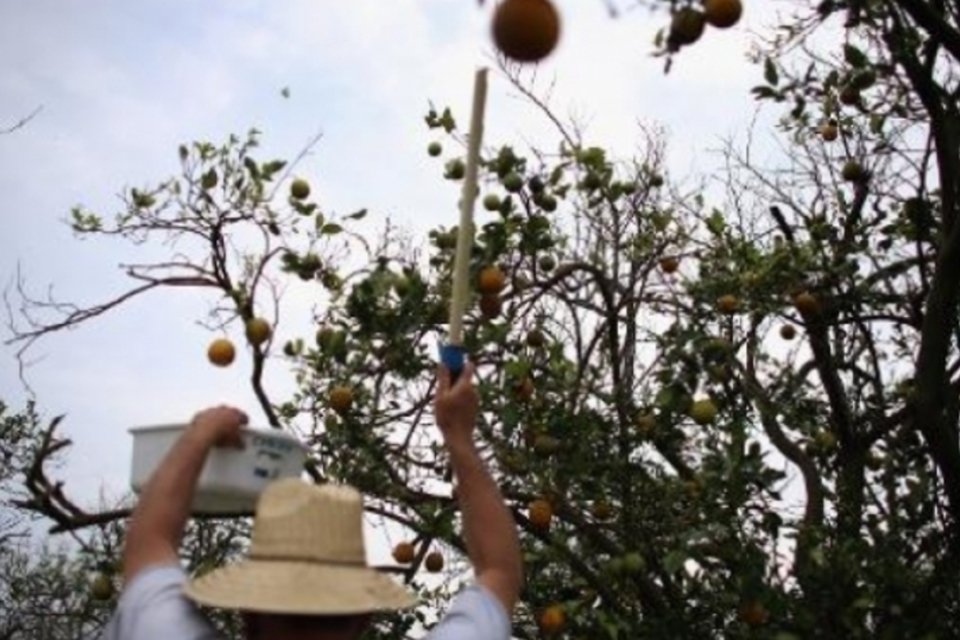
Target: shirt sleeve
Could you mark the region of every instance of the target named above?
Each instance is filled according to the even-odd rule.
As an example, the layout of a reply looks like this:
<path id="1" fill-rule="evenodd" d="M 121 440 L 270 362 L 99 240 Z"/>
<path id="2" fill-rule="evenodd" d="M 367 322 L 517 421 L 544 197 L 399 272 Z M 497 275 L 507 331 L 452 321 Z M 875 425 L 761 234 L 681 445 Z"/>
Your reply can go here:
<path id="1" fill-rule="evenodd" d="M 475 584 L 462 590 L 446 615 L 425 639 L 428 640 L 509 640 L 511 636 L 511 626 L 509 617 L 503 605 L 491 592 L 481 585 Z"/>
<path id="2" fill-rule="evenodd" d="M 117 608 L 101 636 L 101 640 L 168 640 L 173 637 L 182 640 L 220 640 L 214 629 L 193 603 L 183 593 L 186 575 L 180 566 L 159 566 L 143 571 L 128 584 L 121 595 Z"/>

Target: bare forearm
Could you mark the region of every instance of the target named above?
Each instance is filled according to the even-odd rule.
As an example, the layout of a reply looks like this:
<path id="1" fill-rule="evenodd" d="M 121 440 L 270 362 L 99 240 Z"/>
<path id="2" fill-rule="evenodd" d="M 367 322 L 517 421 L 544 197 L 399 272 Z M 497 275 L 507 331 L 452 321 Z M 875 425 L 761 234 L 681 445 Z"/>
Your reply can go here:
<path id="1" fill-rule="evenodd" d="M 458 499 L 463 515 L 464 534 L 470 559 L 479 578 L 493 574 L 509 603 L 515 602 L 522 585 L 523 571 L 519 541 L 515 522 L 505 503 L 498 486 L 484 464 L 472 441 L 447 442 L 452 464 L 458 481 L 457 488 Z"/>
<path id="2" fill-rule="evenodd" d="M 168 453 L 143 490 L 138 504 L 133 513 L 128 531 L 124 556 L 124 573 L 128 580 L 145 565 L 176 556 L 188 517 L 196 483 L 211 445 L 208 436 L 193 429 L 188 429 Z"/>

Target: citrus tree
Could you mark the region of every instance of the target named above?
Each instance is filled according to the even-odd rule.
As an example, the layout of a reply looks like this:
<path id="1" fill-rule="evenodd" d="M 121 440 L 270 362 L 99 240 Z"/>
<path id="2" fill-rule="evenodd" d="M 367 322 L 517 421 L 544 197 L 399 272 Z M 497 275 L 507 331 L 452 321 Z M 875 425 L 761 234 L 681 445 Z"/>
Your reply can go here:
<path id="1" fill-rule="evenodd" d="M 771 141 L 785 150 L 775 161 L 756 164 L 752 146 L 730 141 L 721 175 L 687 187 L 668 179 L 662 135 L 646 130 L 637 158 L 617 159 L 559 118 L 510 65 L 504 70 L 556 126 L 556 144 L 532 150 L 496 141 L 483 151 L 471 275 L 476 295 L 464 331 L 483 402 L 478 438 L 522 529 L 527 578 L 514 634 L 595 637 L 952 637 L 958 634 L 957 525 L 960 494 L 957 436 L 957 206 L 956 6 L 914 2 L 793 3 L 798 13 L 756 53 L 764 73 L 755 97 L 785 111 Z M 311 448 L 307 469 L 315 480 L 349 482 L 368 495 L 367 509 L 397 539 L 394 570 L 434 605 L 447 600 L 466 573 L 454 482 L 429 410 L 437 345 L 444 340 L 456 228 L 435 228 L 426 246 L 412 245 L 389 229 L 373 242 L 354 232 L 365 212 L 335 216 L 283 162 L 259 160 L 255 135 L 180 148 L 183 172 L 171 180 L 128 192 L 121 213 L 112 221 L 78 208 L 72 215 L 78 233 L 177 243 L 177 260 L 126 268 L 136 287 L 94 308 L 66 308 L 51 300 L 32 300 L 31 312 L 66 312 L 20 331 L 23 343 L 122 306 L 127 299 L 166 287 L 201 287 L 215 302 L 208 322 L 220 335 L 207 354 L 214 365 L 229 366 L 240 350 L 254 361 L 252 388 L 272 426 L 297 432 Z M 49 516 L 64 530 L 113 522 L 126 512 L 79 513 L 55 483 L 35 483 L 21 505 Z M 446 181 L 463 179 L 462 141 L 453 112 L 437 109 L 425 117 L 432 137 L 427 149 Z M 319 301 L 306 334 L 276 345 L 273 331 L 284 318 L 278 290 L 293 277 Z M 672 58 L 699 39 L 680 29 L 689 21 L 719 27 L 715 4 L 676 3 L 661 43 Z M 286 399 L 269 393 L 267 365 L 294 374 L 298 391 Z M 402 638 L 430 619 L 421 611 L 386 622 L 379 634 Z"/>

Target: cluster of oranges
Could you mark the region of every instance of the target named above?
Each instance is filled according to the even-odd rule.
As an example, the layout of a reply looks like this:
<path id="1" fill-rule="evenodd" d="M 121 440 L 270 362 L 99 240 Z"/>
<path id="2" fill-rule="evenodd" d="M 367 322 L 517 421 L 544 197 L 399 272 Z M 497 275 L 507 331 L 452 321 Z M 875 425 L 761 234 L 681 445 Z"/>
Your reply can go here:
<path id="1" fill-rule="evenodd" d="M 392 554 L 395 561 L 399 564 L 410 564 L 415 560 L 416 554 L 416 549 L 413 542 L 404 541 L 397 544 L 394 548 Z M 438 573 L 443 570 L 445 562 L 442 554 L 438 551 L 432 551 L 425 556 L 424 561 L 424 565 L 428 572 L 434 573 Z"/>
<path id="2" fill-rule="evenodd" d="M 488 265 L 480 270 L 477 280 L 477 289 L 480 294 L 480 309 L 484 318 L 490 320 L 498 318 L 502 311 L 502 300 L 500 295 L 506 285 L 506 277 L 502 270 L 496 265 Z"/>
<path id="3" fill-rule="evenodd" d="M 667 39 L 668 48 L 674 51 L 684 46 L 690 45 L 698 41 L 703 34 L 707 25 L 721 29 L 730 28 L 739 22 L 743 11 L 741 0 L 703 0 L 700 8 L 689 5 L 678 9 L 673 15 Z"/>
<path id="4" fill-rule="evenodd" d="M 497 7 L 493 18 L 492 35 L 497 48 L 509 59 L 523 63 L 537 62 L 548 56 L 555 48 L 559 40 L 561 25 L 559 13 L 550 0 L 503 0 Z M 694 43 L 702 36 L 706 25 L 721 29 L 730 28 L 739 22 L 743 11 L 742 0 L 701 0 L 699 9 L 691 4 L 683 7 L 674 12 L 667 41 L 672 50 Z"/>
<path id="5" fill-rule="evenodd" d="M 208 360 L 213 364 L 220 367 L 229 366 L 235 360 L 236 350 L 232 342 L 226 338 L 218 338 L 211 342 L 207 350 Z M 245 332 L 248 342 L 255 347 L 259 347 L 270 339 L 272 335 L 271 325 L 265 319 L 254 317 L 247 321 L 245 325 Z"/>

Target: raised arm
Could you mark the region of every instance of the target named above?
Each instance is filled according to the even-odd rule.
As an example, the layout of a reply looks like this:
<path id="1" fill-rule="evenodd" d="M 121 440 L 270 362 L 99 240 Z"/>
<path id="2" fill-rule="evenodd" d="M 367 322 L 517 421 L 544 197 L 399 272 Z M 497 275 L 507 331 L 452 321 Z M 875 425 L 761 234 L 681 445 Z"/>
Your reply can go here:
<path id="1" fill-rule="evenodd" d="M 443 435 L 457 481 L 457 494 L 463 517 L 465 539 L 469 556 L 477 575 L 477 581 L 491 591 L 503 604 L 507 611 L 511 612 L 519 596 L 523 580 L 523 567 L 516 525 L 496 483 L 480 457 L 474 443 L 473 433 L 478 411 L 479 399 L 473 384 L 473 366 L 468 364 L 455 383 L 451 384 L 451 377 L 448 371 L 441 367 L 435 404 L 436 421 Z"/>
<path id="2" fill-rule="evenodd" d="M 178 559 L 178 550 L 189 514 L 196 483 L 209 450 L 214 446 L 242 446 L 240 430 L 247 421 L 247 416 L 237 409 L 221 406 L 200 412 L 193 419 L 190 425 L 166 456 L 146 485 L 131 518 L 123 551 L 124 579 L 127 584 L 145 568 L 155 565 L 176 563 Z"/>

